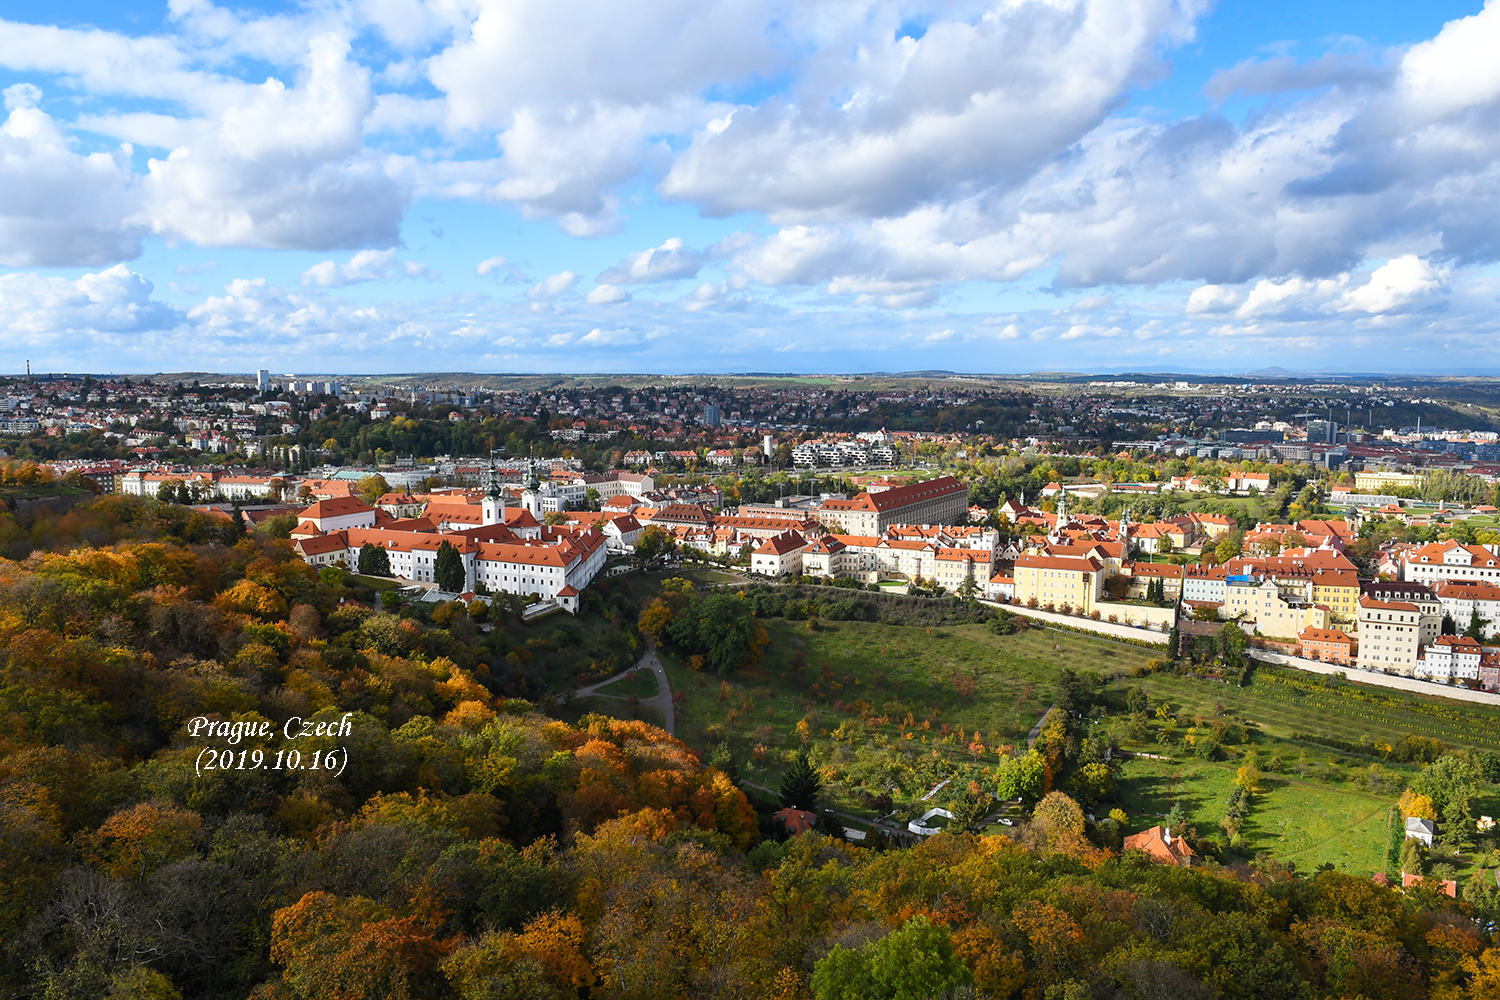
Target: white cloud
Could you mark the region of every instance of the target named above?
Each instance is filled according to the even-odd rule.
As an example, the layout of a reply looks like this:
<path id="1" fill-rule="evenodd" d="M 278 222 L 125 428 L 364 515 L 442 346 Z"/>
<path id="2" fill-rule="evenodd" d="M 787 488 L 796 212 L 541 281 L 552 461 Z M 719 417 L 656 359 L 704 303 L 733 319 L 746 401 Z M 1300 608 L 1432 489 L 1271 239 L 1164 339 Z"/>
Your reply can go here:
<path id="1" fill-rule="evenodd" d="M 1405 255 L 1388 262 L 1375 270 L 1366 284 L 1346 293 L 1343 298 L 1343 310 L 1377 314 L 1397 312 L 1417 304 L 1445 286 L 1445 275 L 1425 261 L 1413 255 Z"/>
<path id="2" fill-rule="evenodd" d="M 601 283 L 617 285 L 660 282 L 695 277 L 706 259 L 704 254 L 684 247 L 682 239 L 670 238 L 659 247 L 628 254 L 623 262 L 602 272 L 597 279 Z"/>
<path id="3" fill-rule="evenodd" d="M 363 149 L 363 123 L 373 106 L 367 71 L 349 60 L 348 40 L 330 34 L 311 38 L 297 85 L 290 88 L 273 78 L 257 86 L 238 86 L 197 125 L 194 141 L 174 148 L 165 159 L 152 159 L 142 183 L 147 205 L 139 218 L 168 240 L 187 239 L 200 245 L 306 249 L 395 244 L 399 238 L 399 222 L 411 195 L 406 184 L 388 175 L 377 159 Z"/>
<path id="4" fill-rule="evenodd" d="M 1194 289 L 1190 295 L 1185 309 L 1190 315 L 1203 313 L 1220 312 L 1231 309 L 1240 303 L 1243 297 L 1241 293 L 1236 290 L 1215 284 L 1208 284 Z"/>
<path id="5" fill-rule="evenodd" d="M 30 342 L 41 342 L 64 335 L 138 333 L 170 329 L 180 324 L 182 317 L 174 308 L 151 298 L 153 284 L 122 264 L 72 280 L 23 272 L 0 275 L 0 324 L 9 336 Z"/>
<path id="6" fill-rule="evenodd" d="M 547 303 L 571 290 L 578 280 L 578 275 L 571 271 L 564 271 L 548 277 L 531 288 L 528 292 L 528 296 L 534 303 Z"/>
<path id="7" fill-rule="evenodd" d="M 614 347 L 634 345 L 640 343 L 641 339 L 635 332 L 627 329 L 605 330 L 601 328 L 595 328 L 578 340 L 579 344 L 598 347 Z"/>
<path id="8" fill-rule="evenodd" d="M 697 132 L 691 147 L 676 160 L 661 187 L 666 196 L 698 203 L 714 215 L 756 210 L 786 221 L 900 215 L 928 203 L 951 201 L 975 190 L 1014 187 L 1100 124 L 1128 89 L 1161 73 L 1158 51 L 1163 42 L 1189 38 L 1198 5 L 1160 0 L 1056 0 L 1050 3 L 998 3 L 981 11 L 934 10 L 921 40 L 897 36 L 901 10 L 877 5 L 818 10 L 817 23 L 790 18 L 821 42 L 789 98 L 740 109 Z"/>
<path id="9" fill-rule="evenodd" d="M 339 264 L 331 260 L 322 261 L 302 273 L 299 280 L 302 285 L 326 288 L 339 287 L 362 282 L 387 280 L 398 273 L 407 277 L 419 277 L 428 273 L 427 265 L 413 261 L 397 261 L 395 249 L 381 251 L 365 250 L 353 255 L 347 263 Z"/>
<path id="10" fill-rule="evenodd" d="M 585 300 L 591 304 L 614 304 L 624 302 L 630 298 L 630 294 L 615 285 L 605 284 L 600 284 L 588 293 Z"/>
<path id="11" fill-rule="evenodd" d="M 0 128 L 0 264 L 11 267 L 84 265 L 95 266 L 139 255 L 142 229 L 126 222 L 139 204 L 129 169 L 129 149 L 113 154 L 98 152 L 82 155 L 73 151 L 67 131 L 34 104 L 41 96 L 37 87 L 22 83 L 5 89 L 5 103 L 10 112 Z"/>

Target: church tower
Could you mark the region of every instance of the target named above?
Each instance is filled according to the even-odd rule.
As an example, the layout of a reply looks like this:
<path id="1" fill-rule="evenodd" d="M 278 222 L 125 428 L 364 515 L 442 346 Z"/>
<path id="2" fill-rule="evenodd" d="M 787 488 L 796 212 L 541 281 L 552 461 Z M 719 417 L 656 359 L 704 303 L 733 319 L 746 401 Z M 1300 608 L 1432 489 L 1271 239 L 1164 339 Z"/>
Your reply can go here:
<path id="1" fill-rule="evenodd" d="M 528 458 L 526 486 L 522 496 L 522 506 L 527 510 L 539 521 L 543 520 L 542 503 L 540 485 L 535 472 L 535 462 Z"/>
<path id="2" fill-rule="evenodd" d="M 505 501 L 504 492 L 499 484 L 496 470 L 492 456 L 489 469 L 485 496 L 482 502 L 482 520 L 484 526 L 488 526 L 505 523 Z"/>

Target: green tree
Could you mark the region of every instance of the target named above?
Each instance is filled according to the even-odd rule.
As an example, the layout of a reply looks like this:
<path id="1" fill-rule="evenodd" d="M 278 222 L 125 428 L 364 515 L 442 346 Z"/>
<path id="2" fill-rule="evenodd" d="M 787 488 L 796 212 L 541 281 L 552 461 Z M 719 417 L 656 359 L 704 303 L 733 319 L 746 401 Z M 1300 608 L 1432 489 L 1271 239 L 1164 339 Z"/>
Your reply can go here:
<path id="1" fill-rule="evenodd" d="M 648 561 L 670 553 L 674 549 L 675 543 L 670 533 L 659 525 L 652 524 L 647 526 L 642 532 L 635 545 L 635 552 L 638 557 Z"/>
<path id="2" fill-rule="evenodd" d="M 798 752 L 782 779 L 779 795 L 783 806 L 815 811 L 822 786 L 821 778 L 805 752 Z"/>
<path id="3" fill-rule="evenodd" d="M 1043 755 L 1034 747 L 1021 757 L 1001 756 L 995 771 L 996 781 L 995 790 L 998 797 L 1005 800 L 1022 799 L 1037 801 L 1046 793 L 1048 778 L 1047 762 Z"/>
<path id="4" fill-rule="evenodd" d="M 1472 638 L 1482 643 L 1485 641 L 1484 627 L 1486 623 L 1479 616 L 1477 603 L 1472 607 L 1470 621 L 1464 633 L 1466 637 Z"/>
<path id="5" fill-rule="evenodd" d="M 1484 775 L 1466 758 L 1445 754 L 1429 765 L 1412 781 L 1411 786 L 1416 793 L 1430 797 L 1444 825 L 1459 829 L 1473 829 L 1473 821 L 1471 803 L 1484 783 Z"/>
<path id="6" fill-rule="evenodd" d="M 1426 853 L 1421 842 L 1414 838 L 1405 838 L 1400 851 L 1399 862 L 1400 870 L 1405 873 L 1418 875 L 1425 874 L 1426 868 Z"/>
<path id="7" fill-rule="evenodd" d="M 435 581 L 442 590 L 449 593 L 460 593 L 465 589 L 466 573 L 460 553 L 450 542 L 444 540 L 436 553 L 434 575 Z"/>
<path id="8" fill-rule="evenodd" d="M 360 575 L 379 577 L 389 577 L 391 572 L 388 552 L 384 548 L 368 542 L 361 546 L 358 556 L 358 571 Z"/>
<path id="9" fill-rule="evenodd" d="M 954 950 L 951 933 L 925 916 L 918 916 L 908 921 L 899 929 L 854 951 L 839 945 L 816 965 L 810 985 L 814 1000 L 941 1000 L 952 997 L 971 981 L 968 969 Z"/>

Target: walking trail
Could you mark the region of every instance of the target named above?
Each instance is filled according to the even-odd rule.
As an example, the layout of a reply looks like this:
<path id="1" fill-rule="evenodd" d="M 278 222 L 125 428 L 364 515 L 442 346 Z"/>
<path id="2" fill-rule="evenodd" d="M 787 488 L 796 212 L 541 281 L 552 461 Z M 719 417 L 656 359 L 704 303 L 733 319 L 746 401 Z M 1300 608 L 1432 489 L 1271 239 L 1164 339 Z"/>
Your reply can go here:
<path id="1" fill-rule="evenodd" d="M 646 652 L 636 665 L 616 675 L 598 683 L 582 688 L 575 692 L 575 699 L 589 696 L 619 700 L 629 699 L 618 695 L 596 693 L 601 689 L 624 678 L 636 669 L 647 668 L 652 670 L 658 682 L 658 694 L 655 698 L 641 699 L 639 704 L 643 706 L 653 706 L 661 710 L 664 720 L 663 729 L 669 734 L 675 735 L 675 716 L 670 685 L 665 671 L 657 656 L 654 643 L 648 641 Z"/>

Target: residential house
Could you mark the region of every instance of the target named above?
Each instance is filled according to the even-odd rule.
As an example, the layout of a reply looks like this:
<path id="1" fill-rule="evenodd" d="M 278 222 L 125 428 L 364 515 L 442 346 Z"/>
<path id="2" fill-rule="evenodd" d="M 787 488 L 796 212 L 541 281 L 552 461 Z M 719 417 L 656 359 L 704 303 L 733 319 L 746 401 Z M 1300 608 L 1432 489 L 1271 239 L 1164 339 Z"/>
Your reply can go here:
<path id="1" fill-rule="evenodd" d="M 1413 676 L 1443 683 L 1462 683 L 1466 681 L 1478 681 L 1483 650 L 1479 642 L 1469 636 L 1453 636 L 1445 635 L 1425 647 L 1413 670 Z"/>
<path id="2" fill-rule="evenodd" d="M 1138 833 L 1124 838 L 1123 850 L 1141 850 L 1158 862 L 1186 867 L 1193 865 L 1194 851 L 1181 837 L 1173 837 L 1170 828 L 1158 825 Z"/>
<path id="3" fill-rule="evenodd" d="M 1309 627 L 1298 633 L 1299 655 L 1309 659 L 1349 666 L 1354 665 L 1357 661 L 1357 639 L 1338 629 L 1324 629 Z"/>

